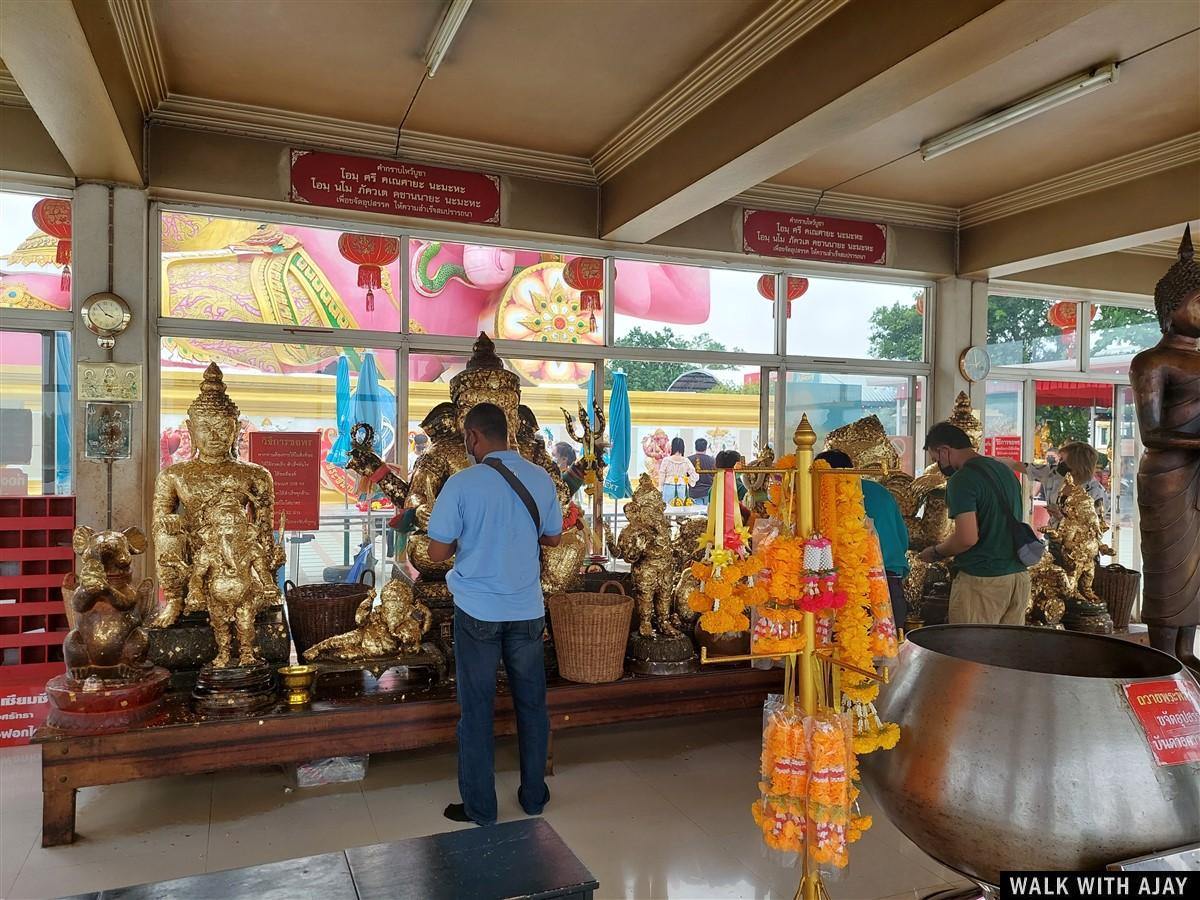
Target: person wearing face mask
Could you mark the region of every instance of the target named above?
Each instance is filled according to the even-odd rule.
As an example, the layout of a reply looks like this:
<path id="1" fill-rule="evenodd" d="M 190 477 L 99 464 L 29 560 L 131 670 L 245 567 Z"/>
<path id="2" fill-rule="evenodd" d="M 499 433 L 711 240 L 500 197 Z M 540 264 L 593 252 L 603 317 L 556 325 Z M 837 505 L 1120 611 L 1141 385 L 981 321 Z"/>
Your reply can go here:
<path id="1" fill-rule="evenodd" d="M 1020 485 L 1003 462 L 976 453 L 966 432 L 948 422 L 939 422 L 927 433 L 926 450 L 946 478 L 948 511 L 955 524 L 951 537 L 921 552 L 920 559 L 928 564 L 953 557 L 957 574 L 952 583 L 948 621 L 952 624 L 1023 624 L 1030 597 L 1030 574 L 1018 557 L 1009 523 L 1013 519 L 1020 520 L 1023 514 Z"/>
<path id="2" fill-rule="evenodd" d="M 516 714 L 521 775 L 518 801 L 528 815 L 540 815 L 550 796 L 544 777 L 549 737 L 543 641 L 545 623 L 539 546 L 554 547 L 561 542 L 562 514 L 554 483 L 545 470 L 510 448 L 505 411 L 492 403 L 473 406 L 464 419 L 466 453 L 476 464 L 449 477 L 438 496 L 428 524 L 429 558 L 436 562 L 455 558 L 446 580 L 454 600 L 454 641 L 458 704 L 458 769 L 461 803 L 449 805 L 443 814 L 453 821 L 492 825 L 497 819 L 494 767 L 494 701 L 498 665 L 503 660 Z"/>
<path id="3" fill-rule="evenodd" d="M 1058 501 L 1066 474 L 1071 474 L 1076 484 L 1084 488 L 1096 503 L 1098 513 L 1106 517 L 1109 506 L 1109 493 L 1095 476 L 1099 457 L 1097 451 L 1085 442 L 1072 441 L 1062 445 L 1054 461 L 1048 452 L 1046 464 L 1042 465 L 1014 460 L 1002 460 L 1018 475 L 1022 474 L 1041 483 L 1052 526 L 1062 519 L 1062 511 Z"/>

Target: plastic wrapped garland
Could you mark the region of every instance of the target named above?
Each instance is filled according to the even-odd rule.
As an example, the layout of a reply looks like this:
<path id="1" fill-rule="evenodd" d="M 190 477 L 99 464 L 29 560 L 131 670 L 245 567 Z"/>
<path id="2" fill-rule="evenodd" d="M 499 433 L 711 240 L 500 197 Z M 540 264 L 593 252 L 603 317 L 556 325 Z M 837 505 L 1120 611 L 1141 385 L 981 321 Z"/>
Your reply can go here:
<path id="1" fill-rule="evenodd" d="M 846 603 L 846 595 L 837 589 L 837 578 L 834 562 L 832 541 L 815 532 L 804 544 L 803 553 L 804 574 L 799 603 L 802 609 L 815 613 L 827 609 L 837 609 Z"/>
<path id="2" fill-rule="evenodd" d="M 850 773 L 853 766 L 850 728 L 842 716 L 826 713 L 809 719 L 810 743 L 810 763 L 808 825 L 808 851 L 810 859 L 819 865 L 828 865 L 841 870 L 848 864 L 849 829 L 851 816 L 851 788 Z"/>
<path id="3" fill-rule="evenodd" d="M 752 815 L 761 832 L 766 847 L 787 854 L 803 853 L 806 831 L 805 807 L 809 786 L 809 759 L 804 720 L 797 710 L 787 708 L 779 695 L 771 695 L 764 704 L 763 737 L 761 764 L 760 798 L 752 805 Z"/>
<path id="4" fill-rule="evenodd" d="M 755 608 L 753 612 L 753 626 L 751 630 L 751 649 L 753 654 L 781 654 L 802 651 L 806 645 L 803 630 L 803 612 L 796 609 L 766 605 Z"/>
<path id="5" fill-rule="evenodd" d="M 876 658 L 895 659 L 898 653 L 898 640 L 891 599 L 884 567 L 881 547 L 877 532 L 872 527 L 871 534 L 869 584 L 870 605 L 872 622 L 871 629 L 871 649 Z"/>

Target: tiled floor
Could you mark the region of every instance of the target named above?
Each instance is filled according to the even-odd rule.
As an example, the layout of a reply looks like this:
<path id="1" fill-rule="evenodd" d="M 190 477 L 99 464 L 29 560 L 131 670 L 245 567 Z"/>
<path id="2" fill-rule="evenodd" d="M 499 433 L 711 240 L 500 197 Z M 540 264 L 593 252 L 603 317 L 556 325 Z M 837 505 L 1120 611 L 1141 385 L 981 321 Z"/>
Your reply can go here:
<path id="1" fill-rule="evenodd" d="M 0 897 L 42 898 L 237 867 L 446 831 L 456 827 L 440 816 L 445 804 L 457 799 L 453 748 L 373 756 L 364 782 L 290 791 L 282 770 L 258 769 L 188 778 L 171 778 L 80 790 L 78 810 L 80 837 L 74 845 L 48 849 L 40 847 L 40 786 L 37 751 L 25 748 L 0 752 Z M 792 898 L 799 875 L 766 859 L 748 813 L 756 782 L 760 720 L 757 712 L 693 717 L 565 732 L 555 740 L 557 773 L 550 781 L 552 800 L 545 817 L 598 878 L 602 898 Z M 927 857 L 878 814 L 873 829 L 852 849 L 851 866 L 829 889 L 833 900 L 912 897 L 959 883 L 956 876 Z M 501 820 L 516 819 L 517 757 L 513 741 L 501 741 L 496 755 Z"/>

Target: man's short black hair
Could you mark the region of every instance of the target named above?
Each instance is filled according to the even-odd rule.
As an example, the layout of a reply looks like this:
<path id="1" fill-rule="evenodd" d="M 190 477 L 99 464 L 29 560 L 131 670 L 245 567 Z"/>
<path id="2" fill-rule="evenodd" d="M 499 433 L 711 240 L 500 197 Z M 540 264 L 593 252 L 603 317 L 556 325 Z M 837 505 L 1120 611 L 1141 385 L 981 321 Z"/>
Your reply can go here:
<path id="1" fill-rule="evenodd" d="M 724 450 L 717 454 L 715 461 L 715 468 L 720 469 L 733 469 L 742 459 L 741 454 L 735 450 Z"/>
<path id="2" fill-rule="evenodd" d="M 464 420 L 464 429 L 477 431 L 490 440 L 499 442 L 508 441 L 508 424 L 504 411 L 495 404 L 487 403 L 480 403 L 470 409 Z"/>
<path id="3" fill-rule="evenodd" d="M 972 444 L 967 434 L 959 427 L 947 421 L 942 421 L 934 425 L 927 434 L 925 445 L 925 450 L 932 450 L 941 447 L 947 447 L 951 449 L 972 449 Z"/>
<path id="4" fill-rule="evenodd" d="M 815 459 L 827 462 L 832 469 L 847 469 L 854 468 L 853 462 L 850 456 L 843 451 L 837 449 L 824 451 L 817 455 Z"/>
<path id="5" fill-rule="evenodd" d="M 695 440 L 694 446 L 697 453 L 702 453 L 706 452 L 708 448 L 708 444 L 707 440 L 703 438 L 700 438 Z"/>

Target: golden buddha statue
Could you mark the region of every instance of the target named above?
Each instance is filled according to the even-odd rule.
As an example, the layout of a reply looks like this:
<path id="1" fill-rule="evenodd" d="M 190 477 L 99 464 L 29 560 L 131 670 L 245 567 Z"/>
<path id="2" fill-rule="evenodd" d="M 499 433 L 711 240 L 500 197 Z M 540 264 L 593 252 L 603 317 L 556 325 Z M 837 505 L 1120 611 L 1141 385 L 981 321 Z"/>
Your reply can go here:
<path id="1" fill-rule="evenodd" d="M 1129 369 L 1144 452 L 1140 461 L 1137 483 L 1144 575 L 1142 618 L 1149 626 L 1151 646 L 1174 655 L 1198 672 L 1200 663 L 1195 654 L 1197 627 L 1200 623 L 1200 265 L 1195 261 L 1189 226 L 1185 230 L 1176 261 L 1156 286 L 1153 299 L 1163 336 L 1157 345 L 1136 355 Z"/>
<path id="2" fill-rule="evenodd" d="M 241 412 L 228 396 L 220 368 L 213 362 L 204 372 L 200 393 L 190 406 L 186 423 L 196 457 L 161 470 L 155 482 L 152 512 L 152 529 L 158 572 L 166 603 L 152 622 L 155 627 L 172 626 L 183 612 L 208 612 L 217 650 L 212 667 L 229 668 L 233 657 L 233 636 L 236 631 L 238 665 L 259 665 L 254 622 L 259 611 L 282 603 L 274 576 L 284 561 L 283 550 L 274 541 L 274 482 L 266 468 L 234 458 Z"/>
<path id="3" fill-rule="evenodd" d="M 438 405 L 422 425 L 431 439 L 431 445 L 414 468 L 406 502 L 415 512 L 415 529 L 407 544 L 408 559 L 426 581 L 442 581 L 452 565 L 452 559 L 438 564 L 429 558 L 429 540 L 426 530 L 436 499 L 447 479 L 470 463 L 465 451 L 463 426 L 466 415 L 476 404 L 487 402 L 498 406 L 506 413 L 511 444 L 526 458 L 543 467 L 554 481 L 564 515 L 568 512 L 570 496 L 564 482 L 541 442 L 536 440 L 537 424 L 531 411 L 521 414 L 519 376 L 505 369 L 490 338 L 481 332 L 465 370 L 452 378 L 450 383 L 451 403 Z M 563 592 L 576 575 L 585 550 L 586 538 L 581 527 L 565 529 L 560 546 L 542 549 L 542 586 L 545 594 Z"/>

